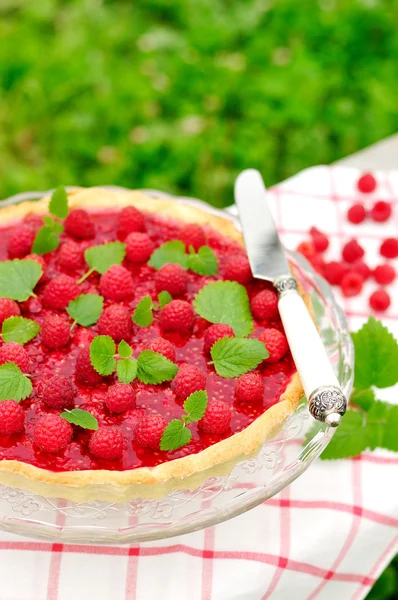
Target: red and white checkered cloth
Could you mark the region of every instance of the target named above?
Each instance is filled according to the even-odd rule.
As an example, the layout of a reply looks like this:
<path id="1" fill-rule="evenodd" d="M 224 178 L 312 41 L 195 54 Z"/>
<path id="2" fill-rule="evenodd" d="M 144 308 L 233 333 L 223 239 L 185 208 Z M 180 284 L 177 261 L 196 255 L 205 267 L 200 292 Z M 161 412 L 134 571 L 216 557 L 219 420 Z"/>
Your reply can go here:
<path id="1" fill-rule="evenodd" d="M 398 549 L 398 498 L 393 487 L 398 477 L 398 455 L 377 450 L 374 454 L 366 453 L 357 459 L 332 462 L 317 462 L 300 478 L 276 497 L 241 516 L 212 528 L 184 536 L 130 547 L 103 547 L 53 544 L 26 539 L 0 531 L 0 600 L 145 600 L 156 598 L 167 600 L 284 600 L 289 597 L 298 600 L 361 600 Z M 331 244 L 330 256 L 338 257 L 342 241 L 358 234 L 366 245 L 368 263 L 373 267 L 380 261 L 378 250 L 382 237 L 398 235 L 398 173 L 377 173 L 378 185 L 377 194 L 368 195 L 365 200 L 371 203 L 375 197 L 394 201 L 394 220 L 378 225 L 370 221 L 359 229 L 345 221 L 346 208 L 359 197 L 355 185 L 359 173 L 354 169 L 319 167 L 307 170 L 274 189 L 272 197 L 278 224 L 287 247 L 295 247 L 311 224 L 330 234 Z M 354 331 L 369 314 L 367 298 L 374 284 L 368 283 L 362 297 L 342 301 Z M 393 303 L 384 321 L 398 337 L 398 282 L 391 290 Z M 397 402 L 396 388 L 383 394 L 384 398 Z"/>

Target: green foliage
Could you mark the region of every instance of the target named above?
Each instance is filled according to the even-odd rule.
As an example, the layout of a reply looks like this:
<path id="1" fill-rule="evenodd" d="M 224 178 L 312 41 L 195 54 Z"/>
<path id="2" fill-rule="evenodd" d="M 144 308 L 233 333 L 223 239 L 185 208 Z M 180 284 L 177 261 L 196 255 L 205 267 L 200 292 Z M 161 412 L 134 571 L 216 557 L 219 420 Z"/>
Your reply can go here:
<path id="1" fill-rule="evenodd" d="M 48 189 L 60 181 L 73 185 L 115 184 L 159 189 L 194 195 L 221 207 L 232 202 L 232 182 L 238 170 L 249 165 L 261 169 L 268 186 L 312 164 L 331 162 L 397 131 L 398 61 L 397 0 L 315 2 L 311 0 L 281 0 L 272 3 L 265 0 L 156 0 L 97 2 L 86 0 L 24 2 L 20 0 L 4 0 L 0 7 L 0 116 L 3 134 L 0 140 L 0 198 L 27 189 Z"/>

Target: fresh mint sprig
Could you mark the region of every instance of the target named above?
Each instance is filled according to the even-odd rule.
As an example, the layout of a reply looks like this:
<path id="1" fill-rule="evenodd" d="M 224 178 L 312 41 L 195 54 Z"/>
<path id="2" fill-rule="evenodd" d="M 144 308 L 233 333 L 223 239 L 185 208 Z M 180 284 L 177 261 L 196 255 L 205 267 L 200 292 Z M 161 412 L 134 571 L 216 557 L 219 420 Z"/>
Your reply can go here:
<path id="1" fill-rule="evenodd" d="M 234 378 L 253 370 L 265 359 L 270 356 L 264 344 L 259 339 L 244 338 L 223 338 L 215 342 L 211 349 L 211 356 L 217 374 L 225 378 Z"/>
<path id="2" fill-rule="evenodd" d="M 25 301 L 31 296 L 36 297 L 33 290 L 41 277 L 43 273 L 41 265 L 37 261 L 30 259 L 19 260 L 18 258 L 13 260 L 0 262 L 0 296 L 21 302 Z"/>
<path id="3" fill-rule="evenodd" d="M 8 362 L 0 366 L 0 401 L 12 399 L 18 402 L 30 396 L 32 392 L 32 384 L 29 378 L 23 374 L 20 368 L 14 362 Z"/>
<path id="4" fill-rule="evenodd" d="M 97 272 L 101 275 L 108 271 L 111 266 L 116 264 L 120 265 L 123 261 L 126 253 L 126 244 L 119 241 L 115 241 L 87 248 L 84 254 L 85 259 L 90 268 L 78 281 L 79 284 L 89 277 L 93 272 Z"/>
<path id="5" fill-rule="evenodd" d="M 85 429 L 93 430 L 97 430 L 99 426 L 98 421 L 89 411 L 78 408 L 75 408 L 61 413 L 60 416 L 70 423 L 81 427 Z"/>
<path id="6" fill-rule="evenodd" d="M 97 322 L 102 312 L 104 301 L 103 297 L 97 294 L 83 294 L 72 300 L 66 308 L 66 310 L 73 320 L 72 328 L 77 324 L 86 327 L 93 325 Z"/>
<path id="7" fill-rule="evenodd" d="M 178 264 L 187 270 L 191 270 L 201 275 L 211 276 L 218 273 L 218 263 L 216 255 L 210 247 L 206 246 L 202 246 L 196 253 L 192 246 L 188 254 L 186 251 L 185 245 L 181 240 L 172 240 L 165 243 L 155 250 L 148 261 L 148 265 L 154 267 L 157 271 L 163 266 L 167 264 Z"/>
<path id="8" fill-rule="evenodd" d="M 191 423 L 199 421 L 204 415 L 207 407 L 208 399 L 207 393 L 204 389 L 192 393 L 184 402 L 184 408 L 185 414 L 183 414 L 181 419 L 173 419 L 166 427 L 162 435 L 160 443 L 160 449 L 164 451 L 172 451 L 184 446 L 190 442 L 192 434 L 187 425 Z"/>
<path id="9" fill-rule="evenodd" d="M 33 339 L 40 332 L 40 326 L 33 320 L 19 316 L 13 316 L 4 320 L 2 325 L 1 336 L 5 343 L 14 342 L 23 345 Z"/>
<path id="10" fill-rule="evenodd" d="M 133 322 L 139 326 L 144 328 L 150 326 L 153 322 L 153 311 L 158 309 L 159 307 L 162 308 L 172 300 L 172 296 L 166 291 L 161 291 L 158 296 L 159 304 L 155 303 L 149 295 L 143 297 L 139 302 L 134 310 L 132 317 Z"/>
<path id="11" fill-rule="evenodd" d="M 54 251 L 60 246 L 60 235 L 64 229 L 63 224 L 55 220 L 50 216 L 45 216 L 44 221 L 45 225 L 38 230 L 32 248 L 33 253 L 41 255 Z M 49 210 L 51 214 L 60 219 L 65 219 L 68 214 L 68 199 L 66 191 L 63 186 L 59 186 L 54 190 L 49 203 Z"/>

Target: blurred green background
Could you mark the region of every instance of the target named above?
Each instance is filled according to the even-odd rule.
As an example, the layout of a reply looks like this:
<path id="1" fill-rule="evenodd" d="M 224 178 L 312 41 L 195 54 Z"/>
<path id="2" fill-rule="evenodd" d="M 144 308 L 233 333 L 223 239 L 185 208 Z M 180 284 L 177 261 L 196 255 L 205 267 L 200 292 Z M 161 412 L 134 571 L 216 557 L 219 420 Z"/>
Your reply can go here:
<path id="1" fill-rule="evenodd" d="M 25 190 L 46 189 L 61 183 L 69 185 L 117 184 L 132 187 L 148 187 L 200 197 L 219 207 L 231 203 L 233 179 L 241 169 L 249 166 L 261 169 L 268 186 L 312 165 L 332 162 L 398 131 L 398 0 L 141 0 L 135 3 L 130 0 L 0 0 L 0 198 Z M 372 600 L 397 598 L 396 560 L 371 592 Z"/>
<path id="2" fill-rule="evenodd" d="M 239 170 L 246 166 L 260 167 L 269 185 L 311 165 L 332 162 L 398 130 L 398 0 L 139 0 L 42 0 L 38 1 L 0 0 L 0 198 L 23 190 L 48 188 L 61 183 L 89 185 L 111 183 L 135 187 L 151 187 L 201 197 L 220 207 L 232 202 L 232 181 Z"/>

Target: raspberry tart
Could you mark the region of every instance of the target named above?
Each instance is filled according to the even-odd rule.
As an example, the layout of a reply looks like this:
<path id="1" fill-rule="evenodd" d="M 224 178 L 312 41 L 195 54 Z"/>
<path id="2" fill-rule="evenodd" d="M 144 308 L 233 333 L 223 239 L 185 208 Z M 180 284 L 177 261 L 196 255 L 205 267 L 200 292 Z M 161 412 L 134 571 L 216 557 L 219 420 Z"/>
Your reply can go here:
<path id="1" fill-rule="evenodd" d="M 157 199 L 140 192 L 90 188 L 67 192 L 59 187 L 50 198 L 0 208 L 0 483 L 45 495 L 61 497 L 80 502 L 94 500 L 125 501 L 135 497 L 160 497 L 176 489 L 194 489 L 210 476 L 227 474 L 239 460 L 254 454 L 296 408 L 303 392 L 278 314 L 276 294 L 270 284 L 252 278 L 240 232 L 227 220 L 171 199 Z"/>

